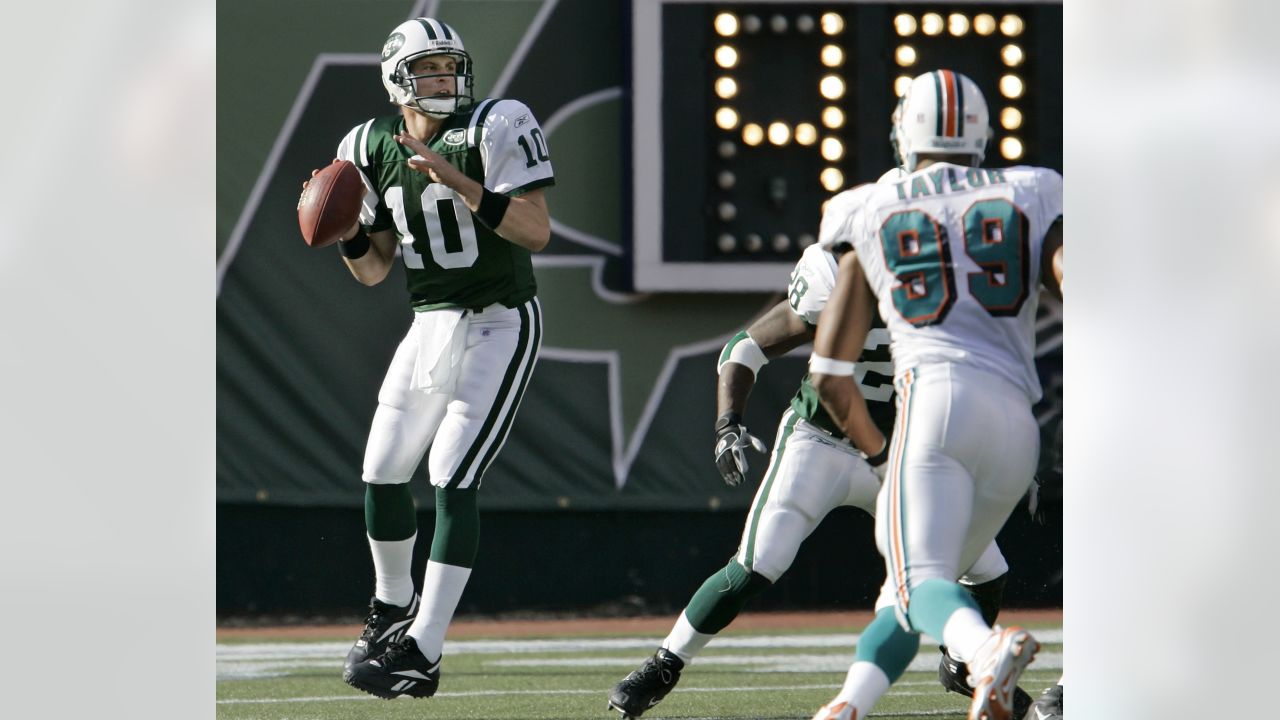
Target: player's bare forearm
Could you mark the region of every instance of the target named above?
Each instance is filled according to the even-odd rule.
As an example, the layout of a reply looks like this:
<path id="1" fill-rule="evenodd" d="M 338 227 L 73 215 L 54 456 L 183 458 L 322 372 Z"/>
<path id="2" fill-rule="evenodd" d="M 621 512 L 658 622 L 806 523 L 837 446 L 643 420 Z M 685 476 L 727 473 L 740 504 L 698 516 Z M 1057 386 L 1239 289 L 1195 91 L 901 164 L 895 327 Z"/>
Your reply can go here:
<path id="1" fill-rule="evenodd" d="M 355 278 L 366 286 L 374 286 L 386 278 L 394 261 L 396 240 L 395 234 L 390 229 L 369 234 L 370 247 L 364 255 L 356 259 L 342 258 Z M 354 236 L 358 228 L 354 228 L 343 236 L 343 241 L 347 240 Z"/>
<path id="2" fill-rule="evenodd" d="M 814 355 L 850 365 L 858 360 L 871 327 L 875 301 L 855 252 L 845 252 L 840 261 L 835 286 L 820 319 L 814 342 Z M 823 406 L 857 447 L 869 455 L 877 454 L 883 447 L 884 437 L 871 419 L 866 403 L 851 373 L 843 374 L 828 374 L 814 371 L 812 379 Z"/>
<path id="3" fill-rule="evenodd" d="M 783 300 L 754 321 L 747 329 L 747 333 L 768 359 L 772 360 L 811 340 L 814 330 L 792 311 L 787 301 Z M 722 415 L 727 412 L 744 413 L 747 401 L 755 382 L 755 374 L 746 366 L 731 360 L 724 364 L 720 372 L 717 387 L 717 414 Z"/>
<path id="4" fill-rule="evenodd" d="M 739 415 L 744 414 L 748 398 L 754 386 L 755 376 L 748 367 L 735 362 L 728 362 L 723 367 L 719 375 L 717 386 L 717 416 L 721 416 L 728 412 L 733 412 Z"/>
<path id="5" fill-rule="evenodd" d="M 770 360 L 774 359 L 812 340 L 814 336 L 814 329 L 790 308 L 789 302 L 785 298 L 748 326 L 747 332 Z"/>
<path id="6" fill-rule="evenodd" d="M 872 420 L 865 401 L 852 375 L 830 375 L 819 373 L 813 373 L 811 378 L 823 406 L 831 417 L 839 424 L 842 431 L 857 447 L 869 456 L 878 454 L 884 447 L 886 438 Z"/>
<path id="7" fill-rule="evenodd" d="M 495 230 L 503 238 L 533 252 L 539 252 L 548 244 L 550 237 L 549 213 L 543 189 L 534 189 L 523 195 L 511 198 L 506 212 L 501 223 Z"/>

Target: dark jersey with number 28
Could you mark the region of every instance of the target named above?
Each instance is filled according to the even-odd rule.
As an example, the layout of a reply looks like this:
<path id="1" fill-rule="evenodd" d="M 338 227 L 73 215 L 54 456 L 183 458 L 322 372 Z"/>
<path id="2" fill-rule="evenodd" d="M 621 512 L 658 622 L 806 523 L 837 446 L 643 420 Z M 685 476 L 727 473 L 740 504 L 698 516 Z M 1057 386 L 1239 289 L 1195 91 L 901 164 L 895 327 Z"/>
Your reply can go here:
<path id="1" fill-rule="evenodd" d="M 879 429 L 888 437 L 891 433 L 895 415 L 893 377 L 889 334 L 878 314 L 873 319 L 872 328 L 865 343 L 863 352 L 855 366 L 855 378 L 867 403 L 869 413 Z M 819 245 L 813 245 L 806 249 L 791 276 L 788 297 L 791 308 L 809 324 L 815 326 L 835 284 L 836 266 L 834 258 Z M 845 436 L 821 404 L 807 372 L 792 402 L 793 410 L 810 422 L 839 438 Z"/>
<path id="2" fill-rule="evenodd" d="M 456 192 L 406 164 L 413 153 L 395 141 L 394 136 L 405 131 L 404 118 L 398 115 L 372 119 L 352 129 L 340 143 L 336 157 L 354 162 L 363 175 L 367 190 L 359 221 L 371 232 L 393 229 L 399 238 L 412 305 L 416 311 L 450 306 L 476 309 L 497 303 L 513 308 L 535 296 L 536 288 L 529 251 L 504 239 L 473 215 Z M 514 196 L 555 183 L 544 136 L 531 111 L 519 101 L 486 99 L 476 103 L 470 112 L 448 117 L 437 134 L 426 141 L 429 148 L 491 191 Z"/>

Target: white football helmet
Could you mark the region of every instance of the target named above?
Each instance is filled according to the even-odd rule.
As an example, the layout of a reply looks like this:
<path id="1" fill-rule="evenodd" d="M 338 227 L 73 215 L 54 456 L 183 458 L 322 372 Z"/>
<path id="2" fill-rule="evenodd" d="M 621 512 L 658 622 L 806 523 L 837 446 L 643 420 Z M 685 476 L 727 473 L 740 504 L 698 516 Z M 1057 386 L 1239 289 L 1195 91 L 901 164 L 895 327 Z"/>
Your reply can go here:
<path id="1" fill-rule="evenodd" d="M 908 172 L 914 172 L 920 153 L 975 155 L 977 165 L 984 159 L 986 145 L 992 134 L 987 105 L 980 89 L 970 78 L 950 70 L 940 69 L 915 77 L 893 113 L 890 138 L 899 164 Z"/>
<path id="2" fill-rule="evenodd" d="M 469 109 L 473 101 L 474 76 L 472 62 L 457 31 L 445 23 L 434 19 L 421 17 L 404 22 L 395 28 L 384 43 L 381 54 L 381 70 L 383 83 L 393 103 L 419 110 L 433 117 L 441 118 Z M 431 77 L 436 75 L 413 75 L 410 71 L 411 64 L 419 58 L 436 54 L 449 55 L 456 60 L 455 95 L 417 95 L 415 81 L 420 78 Z"/>

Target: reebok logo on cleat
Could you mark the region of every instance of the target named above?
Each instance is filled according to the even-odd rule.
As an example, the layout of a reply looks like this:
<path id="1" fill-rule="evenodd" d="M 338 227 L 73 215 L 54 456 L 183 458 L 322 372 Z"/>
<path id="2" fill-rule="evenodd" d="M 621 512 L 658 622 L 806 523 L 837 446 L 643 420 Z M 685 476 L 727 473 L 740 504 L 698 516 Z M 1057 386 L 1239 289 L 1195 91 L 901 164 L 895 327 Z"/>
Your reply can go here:
<path id="1" fill-rule="evenodd" d="M 384 639 L 391 638 L 392 640 L 399 639 L 398 636 L 401 630 L 411 624 L 413 618 L 410 618 L 392 625 L 377 639 L 380 641 Z"/>

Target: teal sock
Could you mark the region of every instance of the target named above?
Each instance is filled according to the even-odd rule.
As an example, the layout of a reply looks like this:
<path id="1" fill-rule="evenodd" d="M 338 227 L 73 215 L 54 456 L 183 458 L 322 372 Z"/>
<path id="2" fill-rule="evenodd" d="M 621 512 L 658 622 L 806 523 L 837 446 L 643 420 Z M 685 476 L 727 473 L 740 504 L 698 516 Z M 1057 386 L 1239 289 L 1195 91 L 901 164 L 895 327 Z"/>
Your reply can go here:
<path id="1" fill-rule="evenodd" d="M 480 523 L 477 499 L 478 495 L 475 489 L 454 489 L 436 488 L 436 520 L 429 560 L 444 564 L 467 568 L 473 567 L 479 541 Z"/>
<path id="2" fill-rule="evenodd" d="M 943 629 L 947 621 L 955 611 L 963 607 L 968 607 L 981 612 L 971 595 L 958 583 L 933 578 L 923 582 L 911 593 L 908 616 L 911 626 L 917 631 L 926 633 L 932 637 L 941 640 L 943 636 Z"/>
<path id="3" fill-rule="evenodd" d="M 726 567 L 709 577 L 696 592 L 685 609 L 685 613 L 690 623 L 698 633 L 715 634 L 731 623 L 748 601 L 772 584 L 769 580 L 756 572 L 747 570 L 735 560 L 731 560 Z"/>
<path id="4" fill-rule="evenodd" d="M 920 640 L 919 635 L 906 630 L 898 623 L 894 607 L 880 609 L 873 621 L 863 632 L 857 645 L 855 659 L 859 661 L 871 662 L 880 668 L 889 679 L 890 683 L 896 682 L 906 669 L 918 652 Z"/>
<path id="5" fill-rule="evenodd" d="M 411 538 L 416 532 L 416 510 L 408 483 L 384 484 L 366 483 L 365 502 L 365 518 L 368 535 L 373 539 L 379 541 L 399 541 Z"/>

